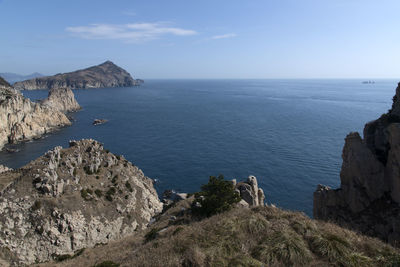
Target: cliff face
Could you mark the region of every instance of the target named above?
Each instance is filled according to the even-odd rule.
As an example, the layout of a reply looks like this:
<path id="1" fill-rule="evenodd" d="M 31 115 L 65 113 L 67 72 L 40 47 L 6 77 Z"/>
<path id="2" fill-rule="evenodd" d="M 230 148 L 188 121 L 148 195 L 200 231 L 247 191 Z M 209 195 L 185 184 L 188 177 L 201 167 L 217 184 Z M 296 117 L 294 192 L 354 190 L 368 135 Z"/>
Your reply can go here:
<path id="1" fill-rule="evenodd" d="M 133 79 L 130 74 L 110 61 L 107 61 L 102 64 L 81 70 L 67 73 L 59 74 L 52 76 L 37 78 L 15 83 L 14 87 L 19 90 L 53 89 L 54 88 L 70 88 L 68 89 L 84 88 L 119 87 L 127 87 L 139 85 L 141 82 Z"/>
<path id="2" fill-rule="evenodd" d="M 45 261 L 64 254 L 70 254 L 84 248 L 122 238 L 139 230 L 144 229 L 154 215 L 162 210 L 162 204 L 159 200 L 151 179 L 147 178 L 142 171 L 120 156 L 116 156 L 103 149 L 103 145 L 93 140 L 82 140 L 80 141 L 71 141 L 69 148 L 56 147 L 41 157 L 18 170 L 0 173 L 0 181 L 8 181 L 7 185 L 0 189 L 0 246 L 0 257 L 16 264 L 29 264 L 39 261 Z M 9 254 L 5 254 L 5 249 L 9 250 Z"/>
<path id="3" fill-rule="evenodd" d="M 43 134 L 52 131 L 53 129 L 71 124 L 71 123 L 63 112 L 49 106 L 31 102 L 30 100 L 24 97 L 18 92 L 9 87 L 7 88 L 0 88 L 0 150 L 6 143 L 15 143 L 41 136 Z"/>
<path id="4" fill-rule="evenodd" d="M 400 83 L 396 90 L 396 94 L 393 98 L 392 109 L 378 119 L 365 124 L 363 140 L 358 133 L 351 133 L 346 137 L 342 155 L 343 161 L 340 177 L 341 181 L 341 187 L 335 190 L 319 185 L 314 195 L 314 217 L 317 219 L 330 220 L 372 236 L 378 237 L 393 244 L 398 245 L 400 241 L 400 116 Z"/>
<path id="5" fill-rule="evenodd" d="M 80 110 L 81 108 L 77 101 L 76 100 L 73 93 L 71 89 L 65 88 L 61 88 L 57 89 L 52 89 L 49 91 L 48 98 L 41 102 L 42 104 L 58 110 L 62 112 L 70 112 Z"/>
<path id="6" fill-rule="evenodd" d="M 10 86 L 10 85 L 4 78 L 0 76 L 0 88 L 9 88 Z"/>

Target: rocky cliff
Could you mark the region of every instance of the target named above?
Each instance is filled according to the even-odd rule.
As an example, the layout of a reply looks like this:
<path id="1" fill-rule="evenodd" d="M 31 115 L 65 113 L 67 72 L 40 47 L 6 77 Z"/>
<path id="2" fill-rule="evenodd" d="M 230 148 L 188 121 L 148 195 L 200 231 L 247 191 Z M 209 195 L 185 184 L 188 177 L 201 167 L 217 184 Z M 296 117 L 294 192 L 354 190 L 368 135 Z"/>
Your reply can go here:
<path id="1" fill-rule="evenodd" d="M 7 88 L 11 87 L 9 83 L 2 77 L 0 75 L 0 88 Z"/>
<path id="2" fill-rule="evenodd" d="M 41 103 L 36 103 L 32 102 L 17 91 L 10 87 L 0 87 L 0 150 L 6 143 L 15 143 L 31 139 L 36 138 L 57 128 L 72 124 L 63 112 L 73 111 L 79 108 L 72 92 L 68 89 L 64 89 L 57 91 L 50 91 L 49 98 Z"/>
<path id="3" fill-rule="evenodd" d="M 82 88 L 120 87 L 127 87 L 139 85 L 141 82 L 133 79 L 127 71 L 119 67 L 110 61 L 107 61 L 99 65 L 76 71 L 67 73 L 58 74 L 51 76 L 37 78 L 15 83 L 14 87 L 19 90 L 26 90 L 67 88 L 71 89 Z"/>
<path id="4" fill-rule="evenodd" d="M 57 89 L 53 89 L 49 90 L 48 98 L 41 102 L 42 104 L 58 110 L 62 112 L 70 112 L 80 110 L 81 108 L 77 101 L 76 100 L 72 91 L 68 88 L 59 88 Z"/>
<path id="5" fill-rule="evenodd" d="M 400 83 L 396 90 L 396 94 L 393 98 L 392 108 L 378 119 L 365 125 L 363 140 L 358 133 L 351 133 L 346 137 L 342 155 L 343 161 L 340 177 L 341 185 L 339 189 L 332 189 L 325 186 L 319 185 L 314 195 L 314 218 L 332 221 L 344 226 L 360 231 L 365 234 L 378 237 L 395 245 L 399 245 L 400 239 L 400 113 Z"/>
<path id="6" fill-rule="evenodd" d="M 133 234 L 137 231 L 145 228 L 153 216 L 162 210 L 162 204 L 159 200 L 151 179 L 147 178 L 142 171 L 120 156 L 116 156 L 104 149 L 102 144 L 93 140 L 70 141 L 70 147 L 65 149 L 57 147 L 18 170 L 0 173 L 0 181 L 8 181 L 7 185 L 0 189 L 0 242 L 1 250 L 0 257 L 16 264 L 29 264 L 56 258 L 64 255 L 78 252 L 83 248 L 91 247 Z"/>

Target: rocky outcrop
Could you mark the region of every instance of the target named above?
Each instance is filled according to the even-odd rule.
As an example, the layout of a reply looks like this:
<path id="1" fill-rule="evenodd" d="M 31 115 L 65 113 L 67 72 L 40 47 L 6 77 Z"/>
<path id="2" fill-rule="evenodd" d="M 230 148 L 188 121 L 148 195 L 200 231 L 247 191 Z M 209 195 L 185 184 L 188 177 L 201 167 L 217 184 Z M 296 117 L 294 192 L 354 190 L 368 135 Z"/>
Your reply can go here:
<path id="1" fill-rule="evenodd" d="M 99 65 L 76 71 L 67 73 L 58 74 L 51 76 L 37 78 L 15 83 L 14 87 L 19 90 L 53 89 L 64 88 L 74 89 L 79 88 L 90 88 L 113 87 L 127 87 L 139 85 L 141 84 L 141 82 L 133 79 L 127 71 L 119 67 L 110 61 L 107 61 Z"/>
<path id="2" fill-rule="evenodd" d="M 340 177 L 341 181 L 340 188 L 334 190 L 326 186 L 319 185 L 314 195 L 314 218 L 333 221 L 347 227 L 358 230 L 365 234 L 378 237 L 393 244 L 398 245 L 400 241 L 400 83 L 396 90 L 396 94 L 393 98 L 392 109 L 378 119 L 366 124 L 364 130 L 364 139 L 357 133 L 351 133 L 346 137 L 342 155 L 343 161 Z"/>
<path id="3" fill-rule="evenodd" d="M 120 156 L 116 156 L 104 149 L 102 144 L 94 140 L 71 141 L 69 148 L 64 149 L 57 147 L 20 169 L 15 171 L 0 173 L 0 181 L 7 180 L 10 175 L 17 175 L 8 186 L 1 190 L 0 203 L 0 249 L 9 251 L 7 260 L 17 265 L 46 261 L 61 255 L 75 253 L 81 249 L 124 237 L 146 227 L 152 217 L 162 210 L 162 204 L 159 200 L 151 179 L 145 176 L 142 171 Z"/>
<path id="4" fill-rule="evenodd" d="M 7 171 L 11 171 L 12 169 L 0 164 L 0 173 L 6 172 Z"/>
<path id="5" fill-rule="evenodd" d="M 43 101 L 42 100 L 42 104 L 65 113 L 66 112 L 70 112 L 80 110 L 81 108 L 77 101 L 76 100 L 72 91 L 68 88 L 60 88 L 56 89 L 53 89 L 49 90 L 48 98 Z"/>
<path id="6" fill-rule="evenodd" d="M 254 176 L 249 176 L 247 180 L 243 182 L 236 183 L 236 180 L 232 180 L 233 186 L 234 184 L 235 189 L 239 194 L 242 199 L 243 200 L 239 203 L 243 206 L 264 206 L 265 198 L 265 197 L 264 193 L 262 189 L 258 187 L 258 183 L 256 177 Z"/>
<path id="7" fill-rule="evenodd" d="M 57 128 L 72 124 L 71 123 L 64 113 L 47 105 L 32 102 L 28 99 L 24 97 L 17 91 L 10 87 L 4 88 L 0 88 L 0 150 L 6 143 L 15 143 L 38 137 Z"/>
<path id="8" fill-rule="evenodd" d="M 7 88 L 11 87 L 9 83 L 2 77 L 0 75 L 0 88 Z"/>

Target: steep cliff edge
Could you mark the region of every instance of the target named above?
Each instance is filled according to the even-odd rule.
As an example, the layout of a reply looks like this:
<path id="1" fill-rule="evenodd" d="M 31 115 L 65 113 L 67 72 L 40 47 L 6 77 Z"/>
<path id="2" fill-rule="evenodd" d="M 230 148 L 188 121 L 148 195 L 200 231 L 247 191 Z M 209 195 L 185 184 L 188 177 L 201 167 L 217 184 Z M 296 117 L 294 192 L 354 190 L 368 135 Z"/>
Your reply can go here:
<path id="1" fill-rule="evenodd" d="M 70 112 L 80 110 L 81 108 L 77 101 L 76 100 L 72 91 L 68 88 L 59 88 L 57 89 L 52 89 L 49 91 L 48 98 L 41 102 L 44 105 L 46 105 L 54 109 L 56 109 L 62 112 Z"/>
<path id="2" fill-rule="evenodd" d="M 142 84 L 140 80 L 134 80 L 127 71 L 119 67 L 110 61 L 107 61 L 102 64 L 73 72 L 57 74 L 53 76 L 42 77 L 14 83 L 14 87 L 19 90 L 53 89 L 62 88 L 76 89 L 77 88 L 91 88 L 114 87 L 128 87 Z"/>
<path id="3" fill-rule="evenodd" d="M 11 87 L 9 83 L 2 77 L 0 75 L 0 88 L 7 88 Z"/>
<path id="4" fill-rule="evenodd" d="M 19 93 L 11 88 L 0 88 L 0 149 L 7 143 L 14 143 L 38 137 L 45 133 L 52 131 L 53 129 L 72 124 L 65 115 L 65 114 L 59 111 L 40 104 L 31 102 L 30 100 L 24 97 Z"/>
<path id="5" fill-rule="evenodd" d="M 375 236 L 392 244 L 399 245 L 400 239 L 400 82 L 393 100 L 392 108 L 378 119 L 365 124 L 363 140 L 358 133 L 351 133 L 346 137 L 342 155 L 343 161 L 340 177 L 341 181 L 340 188 L 334 190 L 320 184 L 314 194 L 314 218 L 328 220 L 372 236 Z"/>
<path id="6" fill-rule="evenodd" d="M 0 257 L 17 265 L 44 261 L 56 258 L 61 255 L 74 253 L 82 249 L 122 238 L 146 227 L 152 217 L 162 210 L 162 204 L 159 200 L 151 179 L 147 178 L 142 171 L 120 156 L 116 156 L 104 149 L 103 145 L 94 140 L 71 141 L 69 148 L 64 149 L 57 147 L 18 170 L 0 173 L 0 184 L 7 184 L 0 189 Z M 8 184 L 2 182 L 8 180 Z"/>
<path id="7" fill-rule="evenodd" d="M 24 97 L 22 94 L 10 87 L 0 87 L 0 150 L 6 143 L 15 143 L 39 137 L 44 134 L 52 131 L 57 128 L 72 124 L 64 113 L 69 111 L 73 111 L 80 108 L 74 97 L 72 91 L 68 89 L 61 89 L 58 91 L 52 90 L 49 94 L 49 98 L 40 103 L 35 103 Z"/>

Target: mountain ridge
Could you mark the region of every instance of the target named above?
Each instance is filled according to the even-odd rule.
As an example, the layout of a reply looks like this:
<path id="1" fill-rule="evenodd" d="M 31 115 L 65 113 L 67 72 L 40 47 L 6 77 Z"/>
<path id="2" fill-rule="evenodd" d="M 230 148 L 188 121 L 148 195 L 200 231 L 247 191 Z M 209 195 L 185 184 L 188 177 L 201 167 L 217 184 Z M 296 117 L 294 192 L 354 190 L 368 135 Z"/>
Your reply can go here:
<path id="1" fill-rule="evenodd" d="M 65 73 L 59 73 L 52 76 L 48 76 L 21 81 L 14 84 L 15 89 L 22 90 L 30 90 L 47 89 L 47 90 L 60 88 L 79 89 L 114 87 L 128 87 L 140 85 L 143 81 L 133 79 L 131 75 L 127 71 L 108 60 L 103 63 L 98 65 Z"/>
<path id="2" fill-rule="evenodd" d="M 47 76 L 40 73 L 36 72 L 27 75 L 23 75 L 15 73 L 6 72 L 4 73 L 0 73 L 0 76 L 4 78 L 5 80 L 11 84 L 13 84 L 16 82 L 22 81 L 35 78 Z"/>

